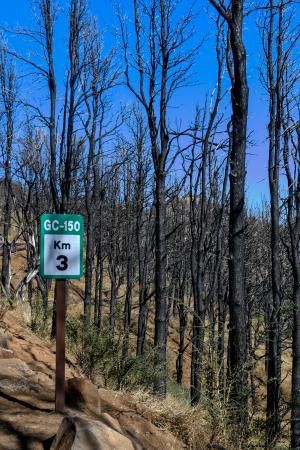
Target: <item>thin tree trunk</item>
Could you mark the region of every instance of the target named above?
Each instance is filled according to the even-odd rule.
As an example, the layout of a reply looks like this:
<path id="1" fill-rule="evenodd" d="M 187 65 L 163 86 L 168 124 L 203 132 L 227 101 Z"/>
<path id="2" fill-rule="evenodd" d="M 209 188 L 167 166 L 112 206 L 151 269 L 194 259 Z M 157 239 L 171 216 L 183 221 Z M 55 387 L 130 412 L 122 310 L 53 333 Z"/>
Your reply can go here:
<path id="1" fill-rule="evenodd" d="M 208 313 L 209 318 L 209 322 L 208 351 L 207 363 L 206 374 L 206 388 L 207 394 L 209 399 L 213 399 L 214 392 L 215 376 L 215 370 L 214 372 L 215 364 L 215 329 L 216 321 L 214 303 L 214 299 L 210 302 Z"/>
<path id="2" fill-rule="evenodd" d="M 291 424 L 291 448 L 296 450 L 300 448 L 300 267 L 299 254 L 298 256 L 298 263 L 294 270 L 293 304 L 293 318 L 294 322 L 293 327 L 293 356 L 292 379 L 292 401 Z"/>
<path id="3" fill-rule="evenodd" d="M 96 253 L 96 266 L 95 277 L 94 298 L 94 325 L 97 326 L 98 319 L 100 306 L 100 277 L 101 253 L 99 249 L 100 244 L 98 242 Z"/>
<path id="4" fill-rule="evenodd" d="M 140 290 L 139 297 L 139 310 L 138 327 L 137 350 L 136 352 L 137 356 L 143 356 L 145 352 L 146 340 L 147 321 L 148 317 L 148 309 L 147 300 L 148 290 L 146 286 L 144 288 Z"/>
<path id="5" fill-rule="evenodd" d="M 139 309 L 138 324 L 137 343 L 136 352 L 137 356 L 143 356 L 145 351 L 148 309 L 148 304 L 147 300 L 148 292 L 147 277 L 148 279 L 149 249 L 149 234 L 151 234 L 151 212 L 146 224 L 145 243 L 142 251 L 142 238 L 141 234 L 142 230 L 142 217 L 143 213 L 141 197 L 141 193 L 138 193 L 137 211 L 136 230 L 136 242 L 138 258 L 139 282 Z"/>
<path id="6" fill-rule="evenodd" d="M 225 353 L 225 322 L 226 318 L 227 296 L 227 292 L 224 292 L 224 283 L 221 275 L 221 271 L 220 269 L 218 280 L 218 325 L 217 336 L 218 334 L 217 343 L 217 354 L 218 374 L 218 378 L 219 392 L 221 397 L 225 396 L 224 395 L 225 379 L 225 367 L 224 363 Z"/>
<path id="7" fill-rule="evenodd" d="M 300 123 L 298 122 L 296 126 L 297 136 L 297 148 L 294 157 L 294 162 L 295 166 L 294 177 L 290 168 L 290 154 L 289 147 L 290 143 L 286 125 L 285 123 L 284 146 L 284 163 L 286 175 L 288 183 L 288 222 L 291 246 L 293 282 L 293 355 L 292 378 L 292 401 L 291 424 L 291 448 L 296 450 L 300 448 L 300 255 L 299 251 L 300 239 L 300 167 L 299 163 L 300 155 Z"/>
<path id="8" fill-rule="evenodd" d="M 111 276 L 111 288 L 110 307 L 109 324 L 112 337 L 114 336 L 115 332 L 116 317 L 117 309 L 117 300 L 118 290 L 115 278 L 115 276 Z"/>
<path id="9" fill-rule="evenodd" d="M 165 190 L 165 174 L 160 173 L 156 175 L 156 184 L 155 207 L 156 211 L 155 226 L 155 328 L 154 345 L 156 349 L 156 366 L 157 376 L 155 380 L 154 387 L 155 393 L 165 397 L 166 394 L 166 385 L 167 377 L 166 356 L 167 334 L 167 308 L 168 310 L 167 299 L 166 272 L 166 229 L 165 231 L 166 219 Z"/>
<path id="10" fill-rule="evenodd" d="M 127 357 L 129 348 L 129 337 L 131 321 L 132 298 L 133 280 L 133 265 L 132 256 L 130 255 L 127 262 L 127 279 L 126 292 L 124 310 L 124 333 L 123 352 L 123 356 Z M 132 251 L 129 248 L 128 251 Z"/>
<path id="11" fill-rule="evenodd" d="M 201 384 L 202 364 L 204 345 L 204 328 L 205 314 L 199 306 L 199 302 L 196 297 L 196 302 L 194 310 L 193 325 L 192 350 L 191 373 L 191 404 L 195 405 L 199 403 L 201 396 Z"/>
<path id="12" fill-rule="evenodd" d="M 179 283 L 178 290 L 178 301 L 176 302 L 178 311 L 179 319 L 179 338 L 178 355 L 176 361 L 176 380 L 178 384 L 182 384 L 183 372 L 184 353 L 185 349 L 185 334 L 187 322 L 187 310 L 185 304 L 185 295 L 184 283 Z"/>
<path id="13" fill-rule="evenodd" d="M 4 168 L 4 197 L 5 201 L 4 205 L 3 224 L 3 229 L 2 266 L 1 279 L 5 294 L 8 298 L 10 294 L 11 270 L 11 246 L 9 238 L 9 233 L 11 224 L 12 208 L 12 181 L 11 164 L 14 128 L 13 118 L 15 97 L 15 88 L 14 83 L 15 77 L 14 70 L 11 66 L 6 67 L 7 63 L 6 56 L 3 52 L 1 58 L 1 72 L 0 76 L 1 84 L 1 94 L 4 107 L 5 122 L 5 150 L 6 158 Z"/>
<path id="14" fill-rule="evenodd" d="M 87 333 L 90 322 L 91 312 L 92 290 L 92 279 L 94 264 L 94 222 L 93 220 L 94 216 L 90 209 L 92 207 L 89 205 L 88 209 L 86 229 L 86 250 L 85 273 L 85 282 L 84 305 L 83 320 L 85 333 L 86 331 Z M 86 193 L 87 197 L 90 193 Z"/>

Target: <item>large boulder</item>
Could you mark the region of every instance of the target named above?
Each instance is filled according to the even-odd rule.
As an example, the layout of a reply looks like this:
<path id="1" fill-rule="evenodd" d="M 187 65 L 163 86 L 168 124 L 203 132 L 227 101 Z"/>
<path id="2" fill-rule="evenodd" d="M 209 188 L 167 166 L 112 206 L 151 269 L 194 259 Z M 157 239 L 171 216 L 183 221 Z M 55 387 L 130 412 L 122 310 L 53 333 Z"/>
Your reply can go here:
<path id="1" fill-rule="evenodd" d="M 84 419 L 80 417 L 67 417 L 63 419 L 55 439 L 51 446 L 50 450 L 134 450 L 134 446 L 130 440 L 121 434 L 100 421 Z"/>
<path id="2" fill-rule="evenodd" d="M 91 413 L 95 415 L 100 415 L 101 411 L 100 397 L 96 386 L 92 384 L 89 380 L 82 378 L 72 378 L 66 381 L 66 406 L 86 413 Z"/>

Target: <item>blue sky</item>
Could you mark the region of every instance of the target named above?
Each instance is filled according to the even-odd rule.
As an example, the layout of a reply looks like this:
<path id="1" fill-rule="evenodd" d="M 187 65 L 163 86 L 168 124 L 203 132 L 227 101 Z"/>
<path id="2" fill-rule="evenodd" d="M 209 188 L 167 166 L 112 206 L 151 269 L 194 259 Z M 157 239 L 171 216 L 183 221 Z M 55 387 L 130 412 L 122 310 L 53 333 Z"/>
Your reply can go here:
<path id="1" fill-rule="evenodd" d="M 248 71 L 250 94 L 249 117 L 249 132 L 252 132 L 251 138 L 255 145 L 248 148 L 247 165 L 247 193 L 249 204 L 255 205 L 263 198 L 268 196 L 267 167 L 267 146 L 266 139 L 267 107 L 266 98 L 258 80 L 258 68 L 261 63 L 259 37 L 255 25 L 255 20 L 253 16 L 245 24 L 244 33 L 248 57 Z M 200 86 L 185 89 L 176 96 L 175 103 L 174 116 L 182 117 L 187 121 L 192 120 L 196 104 L 203 104 L 205 92 L 209 92 L 213 89 L 215 81 L 215 57 L 213 49 L 214 38 L 213 40 L 214 27 L 213 23 L 208 17 L 206 10 L 208 0 L 200 0 L 199 14 L 197 25 L 199 32 L 199 39 L 206 35 L 206 42 L 200 50 L 195 69 Z M 1 6 L 2 24 L 14 27 L 18 25 L 25 26 L 32 26 L 32 13 L 29 2 L 25 0 L 14 0 L 9 2 L 5 1 Z M 98 18 L 99 26 L 105 30 L 105 42 L 108 47 L 114 44 L 115 23 L 113 2 L 109 0 L 88 0 L 91 11 Z M 57 76 L 63 78 L 65 67 L 65 39 L 63 17 L 62 14 L 56 29 L 56 62 Z M 28 51 L 29 44 L 22 42 L 18 39 L 12 38 L 9 44 L 16 50 Z M 124 89 L 121 94 L 121 100 L 128 101 L 130 96 Z M 61 0 L 60 5 L 64 5 L 66 0 Z M 186 0 L 186 4 L 190 4 L 190 0 Z M 126 0 L 124 4 L 128 4 L 129 0 Z M 120 97 L 118 92 L 118 102 Z"/>

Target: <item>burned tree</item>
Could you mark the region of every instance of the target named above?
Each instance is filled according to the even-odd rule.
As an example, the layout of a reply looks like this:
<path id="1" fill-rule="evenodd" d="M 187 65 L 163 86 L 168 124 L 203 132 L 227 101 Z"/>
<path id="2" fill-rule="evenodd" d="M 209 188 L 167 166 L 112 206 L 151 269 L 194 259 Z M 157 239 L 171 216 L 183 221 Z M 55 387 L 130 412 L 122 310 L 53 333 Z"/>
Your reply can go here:
<path id="1" fill-rule="evenodd" d="M 228 300 L 230 317 L 229 330 L 229 366 L 231 377 L 231 397 L 232 403 L 236 410 L 236 422 L 240 428 L 247 422 L 247 385 L 246 364 L 247 360 L 245 286 L 245 197 L 245 181 L 246 171 L 245 167 L 247 135 L 248 103 L 248 94 L 246 59 L 246 52 L 243 40 L 244 6 L 244 0 L 233 0 L 228 8 L 223 3 L 216 0 L 209 0 L 218 12 L 227 22 L 229 37 L 229 49 L 228 66 L 231 82 L 232 126 L 232 146 L 230 158 L 230 195 L 229 240 L 229 296 Z"/>
<path id="2" fill-rule="evenodd" d="M 216 54 L 218 66 L 215 98 L 210 99 L 210 109 L 208 109 L 208 101 L 206 101 L 203 114 L 197 111 L 194 127 L 195 131 L 191 151 L 191 162 L 188 170 L 189 178 L 189 201 L 190 205 L 189 212 L 191 236 L 191 280 L 194 300 L 191 373 L 191 403 L 196 404 L 200 402 L 201 388 L 201 381 L 200 377 L 204 344 L 204 324 L 206 311 L 214 295 L 217 284 L 217 276 L 221 261 L 221 254 L 218 247 L 221 242 L 219 234 L 222 226 L 227 180 L 227 170 L 224 175 L 225 179 L 221 191 L 223 191 L 220 207 L 220 220 L 216 221 L 212 213 L 214 200 L 219 179 L 218 159 L 217 150 L 225 146 L 225 142 L 216 143 L 216 134 L 222 120 L 222 114 L 219 114 L 219 109 L 222 98 L 222 81 L 225 58 L 222 35 L 222 24 L 218 18 L 217 23 Z M 213 241 L 217 242 L 216 250 L 216 257 L 213 262 L 212 271 L 215 275 L 207 282 L 208 253 L 206 249 L 214 247 Z M 226 156 L 225 161 L 229 160 Z"/>
<path id="3" fill-rule="evenodd" d="M 9 234 L 12 217 L 12 198 L 13 194 L 12 189 L 12 160 L 13 142 L 15 126 L 15 117 L 17 102 L 17 94 L 16 75 L 14 66 L 8 55 L 7 50 L 3 47 L 0 51 L 0 101 L 2 106 L 3 134 L 4 175 L 3 184 L 4 199 L 3 218 L 2 243 L 2 261 L 1 282 L 2 290 L 8 298 L 10 294 L 11 270 L 11 246 Z"/>
<path id="4" fill-rule="evenodd" d="M 268 376 L 267 399 L 267 429 L 266 433 L 268 443 L 272 442 L 278 433 L 280 426 L 279 408 L 280 398 L 281 364 L 280 321 L 281 295 L 281 283 L 279 249 L 280 241 L 280 233 L 279 226 L 280 216 L 279 193 L 279 169 L 281 146 L 281 103 L 282 65 L 282 9 L 278 18 L 277 15 L 277 5 L 271 0 L 269 4 L 270 8 L 264 20 L 264 26 L 262 30 L 263 36 L 263 45 L 266 62 L 266 75 L 262 74 L 262 78 L 265 82 L 269 98 L 269 123 L 268 127 L 269 141 L 269 160 L 268 167 L 270 198 L 271 222 L 271 241 L 270 245 L 271 249 L 272 271 L 272 298 L 270 314 L 268 326 L 268 343 L 267 368 Z"/>
<path id="5" fill-rule="evenodd" d="M 84 174 L 86 218 L 86 228 L 87 232 L 86 245 L 85 282 L 84 309 L 84 317 L 85 331 L 87 332 L 90 321 L 92 296 L 92 280 L 94 268 L 95 251 L 94 250 L 94 235 L 96 224 L 95 217 L 101 201 L 101 176 L 100 172 L 101 161 L 105 139 L 112 135 L 119 125 L 118 121 L 112 121 L 109 127 L 105 126 L 108 119 L 107 115 L 110 110 L 110 106 L 108 98 L 108 91 L 117 83 L 118 71 L 114 66 L 114 52 L 112 51 L 106 56 L 103 55 L 103 39 L 99 32 L 95 21 L 85 24 L 83 52 L 83 63 L 84 69 L 79 75 L 82 94 L 80 100 L 82 103 L 81 119 L 86 137 L 87 145 L 87 152 L 86 165 Z"/>
<path id="6" fill-rule="evenodd" d="M 131 52 L 129 48 L 128 31 L 120 12 L 119 19 L 125 64 L 125 77 L 128 88 L 144 109 L 148 122 L 155 179 L 154 195 L 155 215 L 155 327 L 154 344 L 156 348 L 156 361 L 157 377 L 154 389 L 157 394 L 165 396 L 167 375 L 166 360 L 167 330 L 167 290 L 166 267 L 167 260 L 166 235 L 166 179 L 168 171 L 168 158 L 172 149 L 172 142 L 168 120 L 170 102 L 174 92 L 188 83 L 187 79 L 195 53 L 195 47 L 188 49 L 188 44 L 193 35 L 192 25 L 193 15 L 191 10 L 184 14 L 177 22 L 176 17 L 176 3 L 172 0 L 152 0 L 147 6 L 138 0 L 133 1 L 135 51 Z M 134 82 L 134 75 L 138 75 L 138 83 Z M 147 28 L 147 34 L 142 33 Z"/>
<path id="7" fill-rule="evenodd" d="M 282 60 L 284 64 L 282 69 L 281 100 L 280 106 L 282 109 L 281 113 L 283 161 L 284 169 L 287 185 L 286 214 L 289 242 L 288 250 L 289 250 L 288 258 L 291 266 L 293 283 L 292 288 L 293 323 L 292 350 L 292 388 L 291 433 L 291 448 L 296 449 L 300 447 L 300 330 L 300 133 L 299 110 L 299 68 L 297 64 L 297 54 L 295 55 L 294 51 L 299 43 L 300 35 L 299 31 L 295 31 L 291 25 L 292 24 L 293 10 L 290 13 L 285 15 L 284 28 L 284 32 L 282 38 L 286 45 L 283 45 Z M 283 6 L 281 2 L 280 6 L 282 9 L 279 13 L 283 14 Z"/>

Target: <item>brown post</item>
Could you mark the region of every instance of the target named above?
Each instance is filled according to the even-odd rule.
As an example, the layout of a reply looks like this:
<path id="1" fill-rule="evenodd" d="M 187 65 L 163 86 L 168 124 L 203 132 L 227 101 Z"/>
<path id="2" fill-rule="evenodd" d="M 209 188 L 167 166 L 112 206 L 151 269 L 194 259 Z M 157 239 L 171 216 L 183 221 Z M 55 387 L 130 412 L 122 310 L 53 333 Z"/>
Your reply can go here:
<path id="1" fill-rule="evenodd" d="M 56 372 L 55 395 L 55 412 L 63 412 L 65 405 L 65 326 L 66 304 L 67 291 L 66 286 L 66 279 L 57 279 L 55 288 L 56 310 Z"/>

